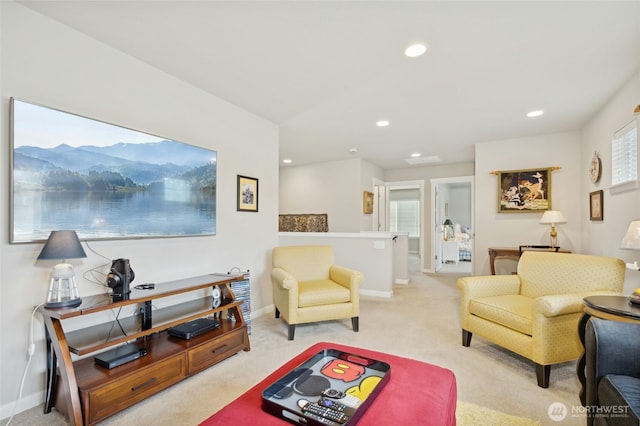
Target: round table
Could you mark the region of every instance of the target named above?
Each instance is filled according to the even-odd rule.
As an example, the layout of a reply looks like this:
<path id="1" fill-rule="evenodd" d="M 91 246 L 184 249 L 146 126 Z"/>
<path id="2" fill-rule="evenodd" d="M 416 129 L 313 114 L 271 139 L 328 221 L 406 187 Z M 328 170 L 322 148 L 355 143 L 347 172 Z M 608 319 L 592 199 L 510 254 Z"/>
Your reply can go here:
<path id="1" fill-rule="evenodd" d="M 585 331 L 588 320 L 592 317 L 609 320 L 628 322 L 640 323 L 640 305 L 634 304 L 630 302 L 628 297 L 624 296 L 590 296 L 583 299 L 584 307 L 584 312 L 578 323 L 578 334 L 584 349 L 585 341 Z M 582 356 L 579 358 L 577 366 L 577 374 L 581 385 L 580 398 L 582 405 L 586 403 L 585 387 L 586 383 L 585 369 L 586 365 L 586 351 L 583 351 Z"/>

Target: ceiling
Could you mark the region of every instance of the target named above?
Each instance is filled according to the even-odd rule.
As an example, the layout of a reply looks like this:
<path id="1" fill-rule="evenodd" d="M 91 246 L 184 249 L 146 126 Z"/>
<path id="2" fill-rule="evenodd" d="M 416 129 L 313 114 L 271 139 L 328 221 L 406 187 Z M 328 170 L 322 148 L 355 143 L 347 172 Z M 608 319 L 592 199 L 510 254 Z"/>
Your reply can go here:
<path id="1" fill-rule="evenodd" d="M 290 158 L 295 165 L 360 157 L 385 169 L 413 167 L 404 160 L 414 153 L 441 158 L 441 164 L 473 161 L 475 143 L 580 129 L 640 68 L 640 1 L 614 2 L 499 1 L 433 1 L 254 1 L 18 1 L 26 6 L 276 124 L 280 127 L 280 159 Z M 428 43 L 428 52 L 419 58 L 407 58 L 402 51 L 413 42 Z M 536 118 L 526 118 L 527 111 L 542 109 L 546 114 Z M 379 129 L 375 123 L 384 118 L 392 124 Z"/>

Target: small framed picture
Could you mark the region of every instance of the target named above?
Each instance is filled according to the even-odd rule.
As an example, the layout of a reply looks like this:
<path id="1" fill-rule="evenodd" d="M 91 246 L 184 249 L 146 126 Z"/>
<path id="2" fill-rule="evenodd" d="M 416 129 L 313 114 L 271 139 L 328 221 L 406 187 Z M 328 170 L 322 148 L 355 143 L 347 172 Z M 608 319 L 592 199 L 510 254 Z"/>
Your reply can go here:
<path id="1" fill-rule="evenodd" d="M 589 193 L 590 219 L 592 221 L 603 221 L 603 190 L 600 190 Z"/>
<path id="2" fill-rule="evenodd" d="M 258 179 L 250 177 L 238 175 L 237 178 L 237 211 L 258 212 Z"/>
<path id="3" fill-rule="evenodd" d="M 366 214 L 372 214 L 373 212 L 374 195 L 372 192 L 364 191 L 363 198 L 363 213 Z"/>

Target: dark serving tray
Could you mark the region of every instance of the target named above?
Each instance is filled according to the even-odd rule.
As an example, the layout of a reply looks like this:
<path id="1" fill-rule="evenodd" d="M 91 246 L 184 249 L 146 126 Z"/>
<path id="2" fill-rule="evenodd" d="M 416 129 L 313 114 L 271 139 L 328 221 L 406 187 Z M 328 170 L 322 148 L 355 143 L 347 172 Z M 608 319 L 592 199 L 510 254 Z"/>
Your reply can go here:
<path id="1" fill-rule="evenodd" d="M 389 364 L 358 355 L 334 349 L 324 349 L 295 368 L 265 389 L 262 395 L 262 407 L 264 411 L 295 424 L 316 426 L 321 425 L 340 426 L 355 425 L 388 381 L 390 376 L 390 368 Z M 334 407 L 338 406 L 344 415 L 340 420 L 333 420 L 311 414 L 301 408 L 306 403 L 313 404 L 325 400 Z M 342 399 L 325 398 L 321 393 L 328 389 L 338 390 L 347 396 Z"/>

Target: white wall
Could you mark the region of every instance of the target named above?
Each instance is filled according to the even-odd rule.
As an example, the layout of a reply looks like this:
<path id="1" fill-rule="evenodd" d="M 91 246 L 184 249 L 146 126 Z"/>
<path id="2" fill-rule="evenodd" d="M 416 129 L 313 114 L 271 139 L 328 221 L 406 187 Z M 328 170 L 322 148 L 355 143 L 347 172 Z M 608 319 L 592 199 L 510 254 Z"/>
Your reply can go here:
<path id="1" fill-rule="evenodd" d="M 277 245 L 278 177 L 278 130 L 276 126 L 177 79 L 13 2 L 4 1 L 0 3 L 1 31 L 0 81 L 1 85 L 0 142 L 3 161 L 0 161 L 0 199 L 5 200 L 0 211 L 0 370 L 0 418 L 9 415 L 12 402 L 16 400 L 21 377 L 26 364 L 31 309 L 45 299 L 49 276 L 49 269 L 34 262 L 43 244 L 8 244 L 9 216 L 9 98 L 14 97 L 215 150 L 218 154 L 217 236 L 208 237 L 91 242 L 92 248 L 108 258 L 128 257 L 136 273 L 136 281 L 160 282 L 218 271 L 225 271 L 234 266 L 252 270 L 252 308 L 254 312 L 272 304 L 269 275 L 271 247 Z M 25 398 L 17 407 L 17 412 L 42 403 L 45 363 L 42 324 L 38 319 L 35 324 L 36 352 L 24 389 Z M 238 174 L 259 178 L 259 213 L 236 212 L 236 178 Z M 87 250 L 89 257 L 75 263 L 81 296 L 103 291 L 80 278 L 83 272 L 105 262 Z"/>
<path id="2" fill-rule="evenodd" d="M 640 252 L 619 249 L 621 241 L 631 220 L 640 218 L 640 190 L 636 190 L 613 194 L 609 190 L 611 182 L 611 141 L 613 133 L 633 118 L 633 108 L 640 103 L 640 72 L 637 72 L 589 122 L 582 130 L 581 162 L 582 170 L 580 177 L 582 188 L 580 201 L 582 230 L 580 235 L 584 253 L 619 257 L 627 262 L 640 261 Z M 597 190 L 604 190 L 603 222 L 593 222 L 589 220 L 588 193 Z M 595 184 L 591 183 L 587 171 L 595 150 L 601 157 L 603 173 L 600 181 Z M 631 293 L 635 287 L 640 287 L 640 272 L 627 271 L 625 286 L 625 294 Z"/>
<path id="3" fill-rule="evenodd" d="M 280 168 L 280 185 L 279 214 L 309 214 L 328 213 L 329 232 L 355 232 L 372 230 L 372 215 L 363 213 L 363 191 L 373 192 L 373 178 L 382 173 L 378 167 L 360 159 L 347 160 L 319 163 L 301 166 L 288 166 Z"/>
<path id="4" fill-rule="evenodd" d="M 374 204 L 373 208 L 375 212 L 380 207 L 376 205 L 379 201 L 375 195 L 377 191 L 374 188 L 374 181 L 379 180 L 384 176 L 384 170 L 378 166 L 364 160 L 361 160 L 360 192 L 366 191 L 374 193 Z M 377 231 L 378 229 L 374 219 L 377 218 L 377 214 L 364 214 L 362 210 L 362 201 L 361 203 L 360 214 L 361 222 L 359 230 L 364 231 Z"/>
<path id="5" fill-rule="evenodd" d="M 359 271 L 365 276 L 360 288 L 360 294 L 370 296 L 390 298 L 393 294 L 393 283 L 404 284 L 408 283 L 408 240 L 406 235 L 382 232 L 332 233 L 318 232 L 281 232 L 279 236 L 279 245 L 284 246 L 317 245 L 329 245 L 334 248 L 335 264 Z"/>
<path id="6" fill-rule="evenodd" d="M 587 167 L 580 159 L 580 132 L 563 133 L 482 143 L 476 145 L 475 200 L 476 206 L 475 222 L 474 273 L 478 275 L 489 274 L 488 248 L 492 246 L 501 247 L 516 247 L 522 244 L 549 244 L 549 226 L 538 224 L 543 213 L 498 213 L 498 176 L 490 172 L 527 169 L 546 168 L 558 165 L 561 169 L 551 172 L 551 193 L 552 209 L 561 211 L 567 220 L 567 224 L 557 225 L 558 245 L 573 252 L 581 252 L 580 229 L 584 212 L 580 187 L 582 176 L 586 174 Z M 501 272 L 498 268 L 496 263 L 497 272 Z"/>
<path id="7" fill-rule="evenodd" d="M 463 185 L 457 184 L 455 185 L 449 185 L 450 189 L 449 193 L 448 208 L 449 216 L 453 222 L 461 225 L 470 227 L 472 226 L 471 219 L 471 213 L 472 209 L 471 202 L 471 184 L 465 184 Z"/>

